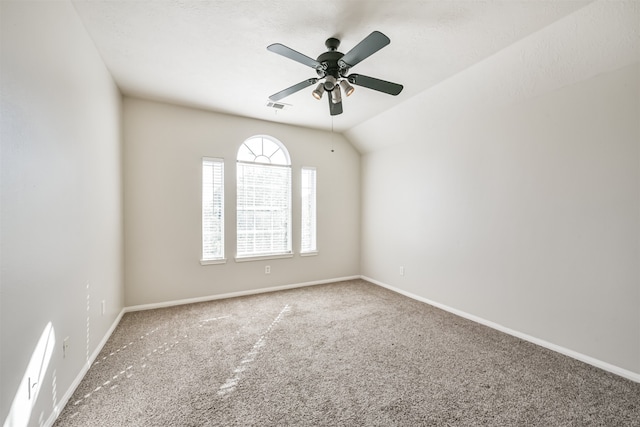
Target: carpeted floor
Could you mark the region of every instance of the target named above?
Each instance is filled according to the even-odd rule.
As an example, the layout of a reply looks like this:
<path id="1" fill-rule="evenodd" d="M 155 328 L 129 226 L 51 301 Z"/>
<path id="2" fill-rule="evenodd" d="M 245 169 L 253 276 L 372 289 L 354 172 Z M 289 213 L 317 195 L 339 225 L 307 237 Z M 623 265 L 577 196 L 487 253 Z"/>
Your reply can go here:
<path id="1" fill-rule="evenodd" d="M 640 426 L 640 384 L 625 379 L 360 280 L 126 314 L 54 426 L 527 426 Z"/>

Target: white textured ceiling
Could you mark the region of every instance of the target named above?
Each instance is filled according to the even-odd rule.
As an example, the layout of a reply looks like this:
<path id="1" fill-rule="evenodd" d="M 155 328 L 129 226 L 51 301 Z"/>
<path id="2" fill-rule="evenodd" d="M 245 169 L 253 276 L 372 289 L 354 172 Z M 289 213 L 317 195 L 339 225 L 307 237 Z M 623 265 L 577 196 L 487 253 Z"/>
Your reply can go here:
<path id="1" fill-rule="evenodd" d="M 175 103 L 225 113 L 316 128 L 344 131 L 424 91 L 474 64 L 583 7 L 591 1 L 543 0 L 513 1 L 440 1 L 276 0 L 230 1 L 156 0 L 74 0 L 73 4 L 123 94 Z M 345 53 L 375 29 L 391 38 L 391 44 L 355 66 L 351 71 L 405 85 L 403 92 L 395 97 L 357 86 L 353 95 L 343 101 L 344 113 L 331 119 L 326 100 L 317 101 L 311 96 L 312 86 L 282 100 L 291 106 L 279 111 L 266 107 L 268 96 L 315 75 L 315 70 L 266 50 L 268 44 L 281 43 L 314 59 L 326 50 L 324 43 L 328 37 L 338 37 L 342 42 L 339 50 Z"/>

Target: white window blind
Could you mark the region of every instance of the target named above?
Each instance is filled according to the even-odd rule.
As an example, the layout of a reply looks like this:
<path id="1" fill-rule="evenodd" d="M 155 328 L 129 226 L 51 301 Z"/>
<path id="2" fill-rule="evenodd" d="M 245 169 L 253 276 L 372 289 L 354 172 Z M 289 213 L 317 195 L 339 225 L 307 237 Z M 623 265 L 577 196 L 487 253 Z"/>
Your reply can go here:
<path id="1" fill-rule="evenodd" d="M 224 260 L 224 164 L 222 159 L 210 158 L 202 158 L 202 261 Z"/>
<path id="2" fill-rule="evenodd" d="M 308 253 L 317 251 L 316 236 L 317 221 L 316 216 L 316 168 L 303 167 L 301 174 L 301 253 Z"/>
<path id="3" fill-rule="evenodd" d="M 239 150 L 237 168 L 237 258 L 244 258 L 291 254 L 291 170 L 287 153 L 282 145 L 266 137 L 255 137 L 246 141 Z"/>

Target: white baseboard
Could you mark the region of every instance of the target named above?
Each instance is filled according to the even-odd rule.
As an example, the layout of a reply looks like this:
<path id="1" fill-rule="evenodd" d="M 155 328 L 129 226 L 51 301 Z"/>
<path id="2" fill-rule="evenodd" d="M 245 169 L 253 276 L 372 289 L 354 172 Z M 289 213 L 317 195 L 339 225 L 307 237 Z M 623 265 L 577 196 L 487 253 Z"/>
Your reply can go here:
<path id="1" fill-rule="evenodd" d="M 349 280 L 360 279 L 360 275 L 337 278 L 279 286 L 267 288 L 256 289 L 201 297 L 177 300 L 155 303 L 131 306 L 124 308 L 125 312 L 130 312 L 154 309 L 201 302 L 245 296 L 303 287 L 332 283 Z"/>
<path id="2" fill-rule="evenodd" d="M 462 311 L 428 299 L 403 290 L 386 284 L 371 278 L 365 276 L 361 276 L 362 279 L 413 299 L 441 309 L 464 318 L 524 340 L 591 365 L 635 382 L 640 383 L 640 373 L 636 373 L 575 351 L 517 331 L 496 323 Z"/>
<path id="3" fill-rule="evenodd" d="M 75 391 L 93 363 L 96 359 L 104 346 L 120 322 L 126 310 L 122 309 L 88 360 L 83 366 L 82 370 L 78 374 L 70 386 L 60 400 L 49 417 L 42 426 L 51 427 L 54 423 L 64 408 Z"/>

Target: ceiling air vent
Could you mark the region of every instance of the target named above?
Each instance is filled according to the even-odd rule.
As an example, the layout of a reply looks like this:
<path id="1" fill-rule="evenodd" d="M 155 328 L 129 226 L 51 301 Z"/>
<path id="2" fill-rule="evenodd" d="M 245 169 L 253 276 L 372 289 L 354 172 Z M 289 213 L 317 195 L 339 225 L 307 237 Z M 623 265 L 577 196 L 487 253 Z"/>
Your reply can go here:
<path id="1" fill-rule="evenodd" d="M 291 105 L 288 104 L 270 101 L 268 101 L 266 105 L 267 107 L 272 108 L 278 110 L 282 110 L 286 107 Z"/>

